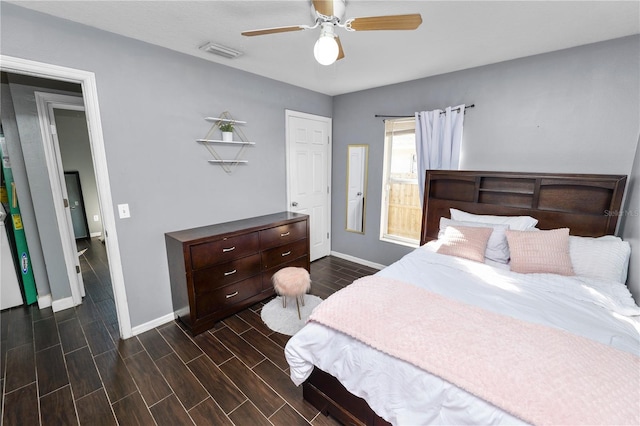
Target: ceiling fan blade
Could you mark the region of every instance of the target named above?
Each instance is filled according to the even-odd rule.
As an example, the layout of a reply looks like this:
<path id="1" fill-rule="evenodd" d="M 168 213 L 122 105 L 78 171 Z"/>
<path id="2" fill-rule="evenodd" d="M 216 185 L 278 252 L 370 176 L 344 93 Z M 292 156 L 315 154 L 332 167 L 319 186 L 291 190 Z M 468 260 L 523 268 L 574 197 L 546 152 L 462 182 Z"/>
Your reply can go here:
<path id="1" fill-rule="evenodd" d="M 406 15 L 395 15 L 355 18 L 349 19 L 346 24 L 351 29 L 357 31 L 388 30 L 415 30 L 422 22 L 421 14 L 408 14 Z"/>
<path id="2" fill-rule="evenodd" d="M 245 36 L 256 36 L 270 34 L 287 32 L 298 31 L 304 30 L 308 28 L 307 26 L 297 25 L 299 26 L 276 27 L 256 30 L 246 31 L 240 33 Z"/>
<path id="3" fill-rule="evenodd" d="M 327 16 L 333 16 L 334 11 L 333 10 L 333 0 L 313 0 L 313 5 L 316 11 L 321 14 Z"/>
<path id="4" fill-rule="evenodd" d="M 335 39 L 338 45 L 339 51 L 338 56 L 336 60 L 339 60 L 344 58 L 345 56 L 341 42 L 339 37 L 336 36 Z"/>

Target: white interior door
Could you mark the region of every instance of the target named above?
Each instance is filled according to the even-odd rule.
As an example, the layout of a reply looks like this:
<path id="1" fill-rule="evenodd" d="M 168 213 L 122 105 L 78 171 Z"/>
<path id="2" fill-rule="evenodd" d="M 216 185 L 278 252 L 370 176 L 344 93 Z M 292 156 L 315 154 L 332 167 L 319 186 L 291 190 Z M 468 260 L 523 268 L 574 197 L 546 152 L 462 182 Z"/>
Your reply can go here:
<path id="1" fill-rule="evenodd" d="M 365 147 L 350 147 L 349 154 L 348 173 L 347 204 L 347 229 L 352 230 L 362 231 L 363 227 L 364 190 Z"/>
<path id="2" fill-rule="evenodd" d="M 68 277 L 70 282 L 73 305 L 78 305 L 82 303 L 82 298 L 85 294 L 85 289 L 79 263 L 77 247 L 75 241 L 68 197 L 65 183 L 63 167 L 55 121 L 54 109 L 58 108 L 63 109 L 84 110 L 83 98 L 70 96 L 47 93 L 36 92 L 36 101 L 43 138 L 45 154 L 54 201 L 54 205 L 58 227 L 60 233 Z M 66 308 L 71 306 L 53 304 L 54 311 L 61 308 Z"/>
<path id="3" fill-rule="evenodd" d="M 287 194 L 288 210 L 310 215 L 310 259 L 313 261 L 330 254 L 330 166 L 331 144 L 331 118 L 324 117 L 286 110 L 287 157 Z"/>

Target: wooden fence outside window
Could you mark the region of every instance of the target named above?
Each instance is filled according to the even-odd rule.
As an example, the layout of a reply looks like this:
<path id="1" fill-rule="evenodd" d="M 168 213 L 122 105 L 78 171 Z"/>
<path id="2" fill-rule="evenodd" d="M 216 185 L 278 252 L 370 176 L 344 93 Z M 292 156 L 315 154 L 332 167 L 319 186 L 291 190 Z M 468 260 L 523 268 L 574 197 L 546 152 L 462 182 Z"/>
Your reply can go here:
<path id="1" fill-rule="evenodd" d="M 420 238 L 422 210 L 420 206 L 418 184 L 416 183 L 397 182 L 390 185 L 388 215 L 388 234 L 410 239 L 419 240 Z"/>

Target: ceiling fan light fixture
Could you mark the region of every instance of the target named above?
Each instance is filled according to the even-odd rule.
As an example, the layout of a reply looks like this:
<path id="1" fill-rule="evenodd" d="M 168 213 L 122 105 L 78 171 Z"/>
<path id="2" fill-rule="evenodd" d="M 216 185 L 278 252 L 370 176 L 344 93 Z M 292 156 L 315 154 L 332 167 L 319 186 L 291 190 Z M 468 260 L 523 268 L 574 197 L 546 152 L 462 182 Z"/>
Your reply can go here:
<path id="1" fill-rule="evenodd" d="M 347 0 L 307 0 L 311 7 L 311 14 L 314 25 L 298 25 L 266 28 L 241 32 L 245 36 L 260 36 L 269 34 L 284 33 L 306 30 L 313 30 L 320 27 L 321 33 L 314 46 L 314 57 L 319 64 L 326 66 L 330 65 L 344 58 L 345 54 L 341 40 L 334 33 L 335 26 L 347 31 L 409 30 L 416 30 L 422 23 L 422 18 L 419 13 L 399 15 L 388 15 L 351 18 L 343 21 Z"/>
<path id="2" fill-rule="evenodd" d="M 339 53 L 339 47 L 334 34 L 332 24 L 323 24 L 320 36 L 314 46 L 314 57 L 319 64 L 327 66 L 332 64 L 337 60 Z"/>

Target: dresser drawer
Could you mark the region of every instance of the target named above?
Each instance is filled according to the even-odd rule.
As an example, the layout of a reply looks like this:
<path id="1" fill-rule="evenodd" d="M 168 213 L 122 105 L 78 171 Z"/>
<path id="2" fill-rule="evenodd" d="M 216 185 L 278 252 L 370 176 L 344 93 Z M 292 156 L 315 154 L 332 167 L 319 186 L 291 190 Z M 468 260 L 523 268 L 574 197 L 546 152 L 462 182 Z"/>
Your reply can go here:
<path id="1" fill-rule="evenodd" d="M 198 270 L 193 272 L 193 281 L 195 293 L 199 294 L 219 288 L 247 278 L 260 273 L 261 267 L 261 256 L 257 252 L 256 254 L 213 266 L 213 267 Z"/>
<path id="2" fill-rule="evenodd" d="M 231 306 L 257 294 L 261 292 L 261 276 L 258 275 L 242 281 L 234 283 L 219 289 L 199 295 L 196 300 L 196 312 L 198 318 L 203 318 L 218 310 Z"/>
<path id="3" fill-rule="evenodd" d="M 237 236 L 191 246 L 191 261 L 192 269 L 198 269 L 221 263 L 258 252 L 259 248 L 259 239 L 257 231 L 248 234 Z"/>
<path id="4" fill-rule="evenodd" d="M 260 246 L 262 250 L 286 244 L 307 237 L 307 221 L 305 220 L 284 225 L 260 231 Z"/>
<path id="5" fill-rule="evenodd" d="M 307 269 L 309 264 L 307 256 L 303 256 L 292 261 L 278 266 L 273 268 L 266 271 L 262 275 L 262 289 L 263 291 L 269 288 L 273 288 L 272 277 L 277 271 L 285 267 L 299 267 Z"/>
<path id="6" fill-rule="evenodd" d="M 306 255 L 308 251 L 308 239 L 302 239 L 289 244 L 267 250 L 261 253 L 262 259 L 262 270 L 271 268 L 288 262 L 299 257 Z"/>

